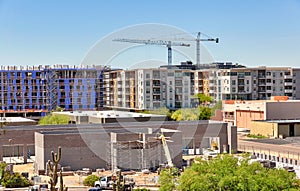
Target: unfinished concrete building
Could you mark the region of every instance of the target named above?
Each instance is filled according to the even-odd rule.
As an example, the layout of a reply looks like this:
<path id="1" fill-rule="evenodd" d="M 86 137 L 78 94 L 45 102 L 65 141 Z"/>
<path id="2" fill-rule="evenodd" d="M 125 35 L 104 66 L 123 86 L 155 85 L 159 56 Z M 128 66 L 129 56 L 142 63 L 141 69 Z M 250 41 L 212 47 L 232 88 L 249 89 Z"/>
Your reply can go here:
<path id="1" fill-rule="evenodd" d="M 168 145 L 173 162 L 176 167 L 181 168 L 182 164 L 182 151 L 181 147 L 182 133 L 176 130 L 145 128 L 130 128 L 130 130 L 123 128 L 115 128 L 103 130 L 89 129 L 84 128 L 77 131 L 72 130 L 68 131 L 38 132 L 35 133 L 36 166 L 38 170 L 44 170 L 46 165 L 47 160 L 51 157 L 51 151 L 55 151 L 58 145 L 62 147 L 62 158 L 60 162 L 61 166 L 71 166 L 72 170 L 77 170 L 86 167 L 94 169 L 98 168 L 130 170 L 155 169 L 167 161 L 161 141 L 156 137 L 163 132 L 166 137 L 171 137 L 172 141 Z"/>
<path id="2" fill-rule="evenodd" d="M 1 66 L 0 71 L 0 104 L 1 102 L 0 113 L 1 116 L 10 117 L 22 116 L 26 117 L 37 118 L 44 116 L 49 112 L 53 110 L 58 106 L 63 108 L 68 111 L 79 110 L 101 110 L 103 107 L 103 72 L 107 68 L 100 66 L 81 67 L 65 65 L 55 65 L 53 66 L 29 66 L 25 67 L 21 66 Z"/>
<path id="3" fill-rule="evenodd" d="M 99 168 L 111 169 L 116 168 L 141 170 L 145 168 L 150 169 L 156 168 L 160 164 L 166 162 L 165 152 L 159 139 L 157 139 L 157 135 L 164 131 L 164 135 L 174 142 L 167 143 L 172 159 L 175 166 L 181 167 L 182 159 L 182 155 L 203 154 L 203 150 L 211 147 L 213 142 L 217 143 L 218 152 L 235 152 L 237 149 L 237 139 L 236 128 L 228 125 L 227 123 L 212 121 L 189 121 L 185 122 L 155 121 L 148 122 L 145 121 L 141 122 L 130 122 L 80 125 L 74 128 L 60 130 L 58 129 L 35 132 L 36 170 L 44 170 L 46 162 L 51 156 L 51 150 L 56 151 L 58 146 L 62 146 L 62 152 L 61 166 L 70 166 L 74 170 L 81 169 L 85 167 L 94 169 Z"/>

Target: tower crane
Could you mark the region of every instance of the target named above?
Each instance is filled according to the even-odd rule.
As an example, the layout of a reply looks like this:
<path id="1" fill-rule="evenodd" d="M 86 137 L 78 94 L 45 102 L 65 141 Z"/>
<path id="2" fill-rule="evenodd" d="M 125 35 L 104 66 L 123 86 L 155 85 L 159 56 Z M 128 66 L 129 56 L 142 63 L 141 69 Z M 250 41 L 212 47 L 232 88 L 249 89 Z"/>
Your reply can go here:
<path id="1" fill-rule="evenodd" d="M 200 38 L 201 32 L 198 32 L 197 36 L 195 40 L 196 40 L 196 62 L 197 66 L 200 66 L 200 41 L 216 41 L 214 42 L 219 43 L 219 38 L 212 38 L 202 39 Z"/>
<path id="2" fill-rule="evenodd" d="M 115 39 L 112 41 L 124 42 L 133 43 L 149 45 L 162 45 L 167 47 L 168 49 L 168 65 L 172 65 L 172 46 L 181 46 L 188 47 L 191 45 L 189 44 L 188 44 L 180 42 L 175 42 L 164 40 L 150 40 L 132 39 L 128 39 L 122 38 L 120 39 Z"/>

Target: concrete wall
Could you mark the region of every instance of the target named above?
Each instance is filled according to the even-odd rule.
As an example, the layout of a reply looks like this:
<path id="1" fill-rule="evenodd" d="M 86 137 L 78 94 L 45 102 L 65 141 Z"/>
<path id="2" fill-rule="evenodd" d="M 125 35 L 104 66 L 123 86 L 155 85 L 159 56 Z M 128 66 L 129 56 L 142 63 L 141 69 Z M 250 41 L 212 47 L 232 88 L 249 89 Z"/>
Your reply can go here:
<path id="1" fill-rule="evenodd" d="M 58 146 L 62 147 L 62 152 L 60 164 L 62 166 L 71 166 L 71 170 L 76 170 L 81 169 L 85 167 L 96 169 L 97 168 L 106 168 L 107 162 L 97 155 L 99 153 L 92 152 L 94 148 L 90 148 L 88 142 L 86 143 L 86 139 L 83 140 L 81 136 L 78 132 L 52 133 L 46 133 L 44 134 L 36 132 L 35 134 L 36 142 L 35 146 L 36 150 L 36 164 L 37 170 L 44 170 L 46 166 L 46 162 L 51 158 L 51 151 L 57 152 Z M 107 152 L 106 147 L 106 142 L 109 142 L 108 135 L 101 133 L 94 132 L 84 136 L 90 136 L 91 140 L 95 146 L 97 146 L 99 150 L 97 152 L 105 154 Z"/>
<path id="2" fill-rule="evenodd" d="M 299 119 L 300 117 L 300 101 L 291 101 L 287 102 L 266 102 L 266 120 L 272 120 L 293 119 Z"/>
<path id="3" fill-rule="evenodd" d="M 35 144 L 35 137 L 34 133 L 36 132 L 43 131 L 55 130 L 59 129 L 61 130 L 72 129 L 76 129 L 76 126 L 68 125 L 63 125 L 59 126 L 55 125 L 57 126 L 21 126 L 15 127 L 7 126 L 3 128 L 4 129 L 0 131 L 1 132 L 0 141 L 0 160 L 3 160 L 3 155 L 7 156 L 8 151 L 10 155 L 10 151 L 12 149 L 7 147 L 17 147 L 18 145 L 23 146 L 21 147 L 26 149 L 23 152 L 25 155 L 30 148 L 31 155 L 34 155 L 35 153 L 34 147 L 31 146 Z M 9 139 L 12 139 L 11 143 L 10 144 Z M 23 145 L 28 145 L 26 146 Z"/>

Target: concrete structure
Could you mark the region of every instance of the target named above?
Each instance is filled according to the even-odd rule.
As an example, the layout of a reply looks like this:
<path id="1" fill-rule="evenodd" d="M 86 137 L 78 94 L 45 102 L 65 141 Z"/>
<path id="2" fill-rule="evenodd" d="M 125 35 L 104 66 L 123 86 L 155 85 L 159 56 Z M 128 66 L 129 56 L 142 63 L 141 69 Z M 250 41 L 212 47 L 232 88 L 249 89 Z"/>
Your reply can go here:
<path id="1" fill-rule="evenodd" d="M 300 107 L 300 100 L 280 100 L 280 98 L 288 98 L 286 97 L 279 97 L 275 98 L 279 100 L 261 100 L 251 101 L 229 100 L 223 101 L 223 122 L 232 122 L 234 126 L 251 129 L 251 121 L 256 120 L 288 120 L 299 119 Z"/>
<path id="2" fill-rule="evenodd" d="M 163 150 L 159 141 L 155 138 L 157 133 L 164 131 L 165 136 L 170 138 L 173 142 L 168 143 L 173 161 L 176 166 L 181 167 L 181 154 L 203 154 L 203 149 L 212 147 L 213 140 L 216 141 L 219 152 L 237 151 L 237 143 L 236 128 L 220 122 L 204 121 L 192 121 L 190 122 L 161 122 L 141 123 L 137 122 L 129 123 L 118 123 L 102 124 L 101 127 L 94 125 L 80 125 L 77 130 L 47 131 L 35 133 L 36 161 L 39 170 L 43 170 L 52 150 L 55 151 L 60 144 L 63 151 L 61 166 L 71 166 L 73 170 L 80 169 L 84 167 L 95 168 L 112 168 L 117 167 L 127 169 L 135 169 L 140 170 L 144 168 L 156 168 L 159 163 L 166 161 Z"/>
<path id="3" fill-rule="evenodd" d="M 53 110 L 58 106 L 70 111 L 77 110 L 94 110 L 103 108 L 103 101 L 102 76 L 103 72 L 106 68 L 100 66 L 84 67 L 72 67 L 68 65 L 55 65 L 53 66 L 29 66 L 25 67 L 21 66 L 1 66 L 0 73 L 0 104 L 1 102 L 0 112 L 1 116 L 10 117 L 20 116 L 33 118 L 37 118 L 41 116 L 45 116 L 48 112 Z"/>
<path id="4" fill-rule="evenodd" d="M 181 149 L 183 154 L 201 154 L 204 148 L 210 148 L 212 139 L 218 139 L 219 152 L 228 151 L 236 151 L 237 147 L 237 143 L 236 128 L 221 122 L 209 121 L 172 122 L 164 121 L 152 121 L 150 122 L 132 122 L 97 124 L 91 124 L 76 126 L 77 125 L 43 126 L 32 126 L 10 127 L 4 127 L 5 133 L 0 136 L 0 161 L 5 156 L 23 156 L 26 162 L 29 148 L 33 156 L 39 157 L 39 161 L 44 160 L 43 165 L 49 158 L 50 150 L 56 151 L 58 146 L 61 145 L 63 150 L 76 150 L 82 154 L 81 158 L 75 157 L 65 157 L 65 159 L 70 158 L 70 163 L 65 161 L 64 165 L 68 164 L 74 167 L 79 164 L 72 164 L 72 162 L 82 164 L 78 169 L 85 167 L 98 168 L 99 166 L 92 162 L 96 159 L 96 154 L 88 149 L 83 139 L 84 135 L 99 136 L 98 138 L 91 138 L 87 137 L 91 144 L 97 148 L 99 153 L 104 147 L 108 149 L 109 142 L 115 141 L 106 137 L 111 137 L 112 133 L 121 133 L 117 137 L 120 148 L 126 146 L 126 140 L 122 144 L 121 140 L 126 137 L 126 132 L 134 134 L 136 128 L 147 135 L 148 128 L 152 128 L 154 133 L 159 128 L 174 130 L 182 136 L 182 140 L 177 137 L 171 138 L 176 143 L 182 144 L 174 149 Z M 35 141 L 35 132 L 44 138 L 37 138 Z M 45 156 L 42 151 L 43 148 L 48 149 Z M 102 153 L 106 154 L 112 151 L 109 149 Z M 88 164 L 83 162 L 91 160 Z M 136 141 L 136 137 L 133 138 L 132 141 Z M 44 170 L 44 166 L 39 168 Z M 91 166 L 86 165 L 91 163 Z M 106 168 L 106 166 L 100 166 Z M 105 136 L 106 138 L 100 137 Z"/>
<path id="5" fill-rule="evenodd" d="M 19 117 L 0 117 L 0 123 L 5 124 L 5 126 L 18 126 L 31 125 L 35 125 L 38 123 L 35 121 L 27 118 Z"/>
<path id="6" fill-rule="evenodd" d="M 258 121 L 252 121 L 251 123 L 251 127 L 250 134 L 261 135 L 269 137 L 280 138 L 291 137 L 296 136 L 300 136 L 300 120 L 264 120 L 260 121 L 256 120 Z"/>
<path id="7" fill-rule="evenodd" d="M 181 144 L 182 133 L 176 130 L 141 128 L 131 128 L 129 132 L 126 128 L 111 128 L 113 129 L 100 130 L 82 129 L 80 132 L 72 131 L 40 132 L 35 134 L 36 144 L 36 163 L 39 170 L 46 166 L 46 162 L 51 156 L 51 151 L 55 149 L 59 144 L 62 148 L 62 158 L 60 162 L 61 166 L 70 166 L 74 170 L 80 169 L 84 167 L 93 168 L 93 169 L 100 168 L 113 169 L 118 168 L 124 170 L 132 169 L 130 170 L 154 169 L 159 167 L 159 165 L 167 161 L 161 143 L 161 141 L 156 139 L 158 133 L 160 134 L 162 130 L 165 136 L 172 137 L 172 142 L 168 143 L 168 145 L 173 162 L 176 167 L 181 168 L 182 157 Z M 73 144 L 69 144 L 71 140 Z M 70 141 L 65 141 L 66 138 Z"/>
<path id="8" fill-rule="evenodd" d="M 137 122 L 148 121 L 165 121 L 167 117 L 167 116 L 163 115 L 159 115 L 140 113 L 123 111 L 111 110 L 108 110 L 104 111 L 83 111 L 61 112 L 53 112 L 53 114 L 58 115 L 68 115 L 70 119 L 70 123 L 75 124 L 92 124 L 105 123 L 126 122 L 139 121 Z"/>

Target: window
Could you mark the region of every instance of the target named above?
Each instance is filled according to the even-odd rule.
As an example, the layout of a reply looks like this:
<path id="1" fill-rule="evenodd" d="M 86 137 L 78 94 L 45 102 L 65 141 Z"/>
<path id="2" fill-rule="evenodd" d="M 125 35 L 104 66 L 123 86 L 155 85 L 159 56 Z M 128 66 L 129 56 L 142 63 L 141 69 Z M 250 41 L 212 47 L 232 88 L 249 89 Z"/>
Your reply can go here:
<path id="1" fill-rule="evenodd" d="M 246 84 L 249 84 L 249 80 L 248 81 L 247 79 Z"/>
<path id="2" fill-rule="evenodd" d="M 232 80 L 232 85 L 236 85 L 236 81 L 234 80 Z"/>
<path id="3" fill-rule="evenodd" d="M 232 89 L 232 92 L 236 92 L 236 88 L 234 86 Z"/>
<path id="4" fill-rule="evenodd" d="M 146 75 L 146 78 L 150 78 L 150 74 L 148 72 Z"/>

